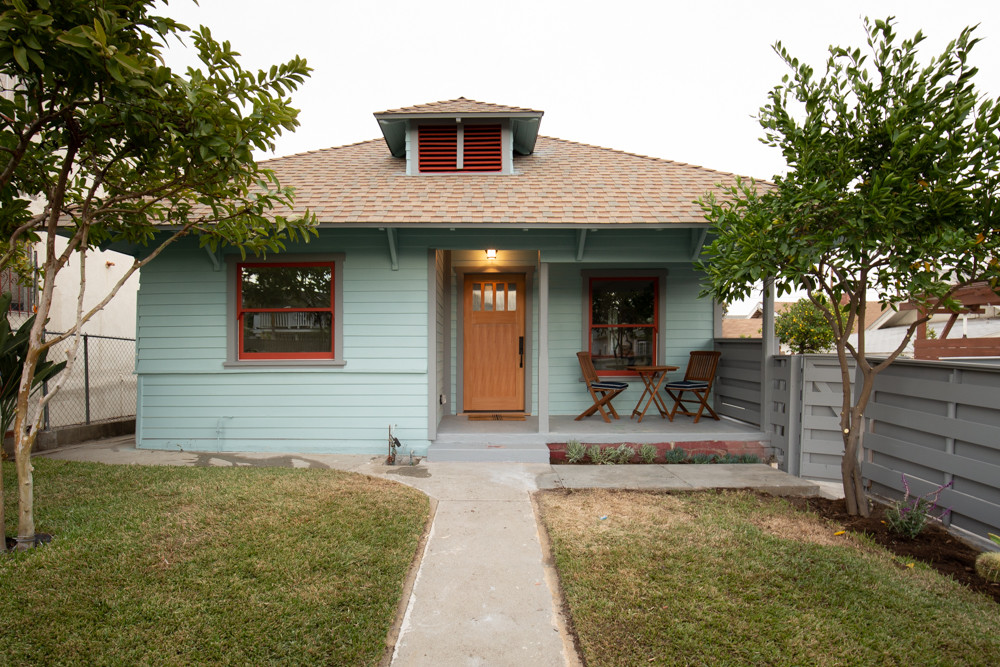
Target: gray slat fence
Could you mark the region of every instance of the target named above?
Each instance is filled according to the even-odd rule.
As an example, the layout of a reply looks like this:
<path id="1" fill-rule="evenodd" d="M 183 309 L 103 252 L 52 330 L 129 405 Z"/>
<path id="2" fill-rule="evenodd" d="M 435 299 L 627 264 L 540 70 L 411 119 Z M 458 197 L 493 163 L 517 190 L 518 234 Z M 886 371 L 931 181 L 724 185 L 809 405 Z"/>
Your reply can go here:
<path id="1" fill-rule="evenodd" d="M 1000 534 L 1000 368 L 968 363 L 907 361 L 896 362 L 878 376 L 873 397 L 866 413 L 870 425 L 864 439 L 865 457 L 862 468 L 864 477 L 871 481 L 871 493 L 895 499 L 903 494 L 902 474 L 906 475 L 911 491 L 926 494 L 951 481 L 953 487 L 943 491 L 940 498 L 942 506 L 952 510 L 945 522 L 984 539 L 988 532 Z"/>
<path id="2" fill-rule="evenodd" d="M 758 339 L 715 339 L 715 349 L 721 352 L 720 360 L 713 389 L 715 410 L 720 414 L 756 425 L 761 425 L 762 371 L 762 341 Z"/>

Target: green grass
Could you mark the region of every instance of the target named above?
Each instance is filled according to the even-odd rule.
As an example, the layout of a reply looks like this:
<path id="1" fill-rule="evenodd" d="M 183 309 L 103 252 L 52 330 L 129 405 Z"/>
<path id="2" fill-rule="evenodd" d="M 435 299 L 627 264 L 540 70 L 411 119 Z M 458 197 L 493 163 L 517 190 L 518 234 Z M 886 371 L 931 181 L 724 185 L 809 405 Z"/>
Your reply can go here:
<path id="1" fill-rule="evenodd" d="M 386 481 L 336 471 L 265 468 L 196 468 L 117 466 L 35 459 L 36 529 L 56 536 L 51 544 L 31 552 L 0 556 L 0 651 L 4 664 L 323 664 L 361 665 L 378 663 L 429 511 L 427 497 L 413 489 Z M 13 464 L 4 462 L 8 535 L 16 533 Z"/>
<path id="2" fill-rule="evenodd" d="M 973 593 L 919 563 L 909 568 L 890 554 L 850 535 L 835 536 L 836 529 L 797 511 L 780 499 L 764 499 L 741 491 L 677 494 L 595 491 L 540 493 L 538 499 L 573 624 L 587 665 L 901 665 L 996 665 L 1000 650 L 1000 608 L 992 599 Z"/>

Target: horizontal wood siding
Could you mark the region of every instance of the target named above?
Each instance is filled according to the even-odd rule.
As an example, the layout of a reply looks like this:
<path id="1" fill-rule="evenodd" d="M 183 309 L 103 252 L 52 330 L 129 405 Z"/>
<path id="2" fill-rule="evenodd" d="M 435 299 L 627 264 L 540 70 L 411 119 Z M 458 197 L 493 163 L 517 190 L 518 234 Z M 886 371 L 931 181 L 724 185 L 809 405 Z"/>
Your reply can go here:
<path id="1" fill-rule="evenodd" d="M 549 305 L 549 414 L 578 415 L 588 404 L 575 354 L 583 345 L 584 270 L 667 269 L 666 288 L 661 294 L 663 363 L 686 367 L 689 351 L 713 348 L 713 304 L 699 297 L 699 276 L 690 264 L 692 230 L 598 232 L 587 235 L 580 262 L 577 230 L 553 229 L 467 230 L 400 228 L 395 233 L 398 270 L 393 270 L 385 229 L 323 229 L 317 240 L 290 248 L 281 258 L 294 260 L 296 254 L 342 253 L 343 366 L 252 366 L 227 364 L 227 338 L 232 334 L 227 313 L 227 262 L 216 269 L 211 257 L 192 242 L 179 243 L 143 270 L 138 303 L 139 440 L 142 447 L 174 449 L 376 453 L 384 451 L 388 425 L 395 425 L 400 440 L 420 453 L 428 444 L 429 420 L 455 410 L 459 383 L 457 305 L 453 274 L 429 283 L 433 261 L 449 262 L 440 252 L 436 261 L 429 250 L 448 249 L 457 268 L 463 250 L 467 266 L 483 267 L 482 248 L 495 246 L 518 266 L 537 266 L 538 258 L 551 262 Z M 531 367 L 529 411 L 537 415 L 539 302 L 537 273 L 532 280 L 531 323 L 528 339 Z M 615 402 L 627 416 L 641 393 L 641 382 L 632 378 L 630 389 Z M 441 310 L 428 317 L 428 289 L 436 289 Z M 448 395 L 448 403 L 436 412 L 434 391 Z M 430 387 L 428 372 L 436 367 L 441 383 Z M 436 335 L 438 345 L 429 344 L 429 335 Z"/>
<path id="2" fill-rule="evenodd" d="M 340 232 L 295 249 L 307 253 L 345 253 L 342 292 L 344 312 L 344 367 L 227 367 L 226 267 L 215 270 L 207 254 L 188 245 L 167 252 L 143 270 L 138 301 L 138 371 L 142 375 L 140 447 L 213 451 L 382 452 L 390 423 L 403 444 L 421 451 L 427 447 L 427 250 L 399 249 L 399 271 L 391 271 L 384 233 Z"/>
<path id="3" fill-rule="evenodd" d="M 594 265 L 553 265 L 550 269 L 549 332 L 550 390 L 549 395 L 550 413 L 554 415 L 576 415 L 592 403 L 583 384 L 576 353 L 584 348 L 583 324 L 584 320 L 584 281 L 580 271 L 596 268 Z M 691 350 L 712 350 L 714 318 L 712 300 L 699 298 L 700 286 L 698 276 L 690 265 L 667 265 L 666 292 L 661 295 L 666 315 L 662 330 L 665 341 L 665 353 L 661 363 L 681 367 L 669 377 L 682 377 Z M 614 401 L 619 412 L 629 415 L 642 393 L 642 382 L 637 378 L 626 378 L 630 385 L 628 390 Z"/>

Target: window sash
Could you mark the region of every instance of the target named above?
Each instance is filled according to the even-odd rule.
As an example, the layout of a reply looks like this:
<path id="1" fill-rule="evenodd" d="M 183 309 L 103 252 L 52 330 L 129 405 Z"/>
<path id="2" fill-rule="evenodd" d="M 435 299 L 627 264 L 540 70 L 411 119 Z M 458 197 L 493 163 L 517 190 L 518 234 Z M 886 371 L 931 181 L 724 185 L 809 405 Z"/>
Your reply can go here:
<path id="1" fill-rule="evenodd" d="M 238 359 L 335 359 L 335 262 L 256 262 L 238 264 L 236 294 L 237 301 L 238 341 Z M 250 300 L 256 307 L 245 307 L 244 277 L 252 270 L 261 273 L 271 269 L 276 276 L 280 270 L 289 268 L 300 269 L 325 269 L 329 282 L 321 292 L 313 286 L 312 293 L 304 294 L 306 306 L 285 306 L 268 302 L 284 290 L 287 297 L 294 289 L 294 285 L 276 285 L 271 295 L 266 292 L 252 296 Z"/>
<path id="2" fill-rule="evenodd" d="M 623 276 L 619 277 L 593 277 L 589 279 L 588 302 L 588 330 L 587 343 L 598 374 L 636 374 L 627 370 L 627 366 L 657 365 L 657 351 L 659 300 L 659 278 L 652 276 Z M 609 288 L 609 284 L 622 283 L 623 298 L 627 298 L 630 294 L 635 296 L 624 314 L 621 310 L 604 312 L 595 313 L 595 291 Z M 650 303 L 642 303 L 646 289 L 627 289 L 627 287 L 640 287 L 639 283 L 646 283 L 652 291 Z M 622 321 L 623 314 L 629 321 Z"/>

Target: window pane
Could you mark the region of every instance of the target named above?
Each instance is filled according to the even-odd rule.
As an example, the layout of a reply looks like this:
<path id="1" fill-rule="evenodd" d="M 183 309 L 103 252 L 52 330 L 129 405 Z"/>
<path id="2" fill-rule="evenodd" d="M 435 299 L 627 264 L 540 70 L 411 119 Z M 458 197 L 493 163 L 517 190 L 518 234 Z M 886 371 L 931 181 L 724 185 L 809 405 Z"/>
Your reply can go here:
<path id="1" fill-rule="evenodd" d="M 332 271 L 330 267 L 290 266 L 242 266 L 242 305 L 243 309 L 264 308 L 329 308 L 331 304 Z"/>
<path id="2" fill-rule="evenodd" d="M 494 285 L 490 283 L 484 283 L 484 311 L 493 311 L 493 291 Z"/>
<path id="3" fill-rule="evenodd" d="M 505 287 L 504 283 L 496 283 L 496 310 L 499 312 L 505 310 Z"/>
<path id="4" fill-rule="evenodd" d="M 332 353 L 332 313 L 302 312 L 283 312 L 245 313 L 243 319 L 243 351 L 247 353 Z"/>
<path id="5" fill-rule="evenodd" d="M 603 324 L 620 325 L 654 324 L 655 320 L 655 278 L 636 280 L 605 279 L 593 280 L 591 284 L 592 306 L 592 324 L 597 325 Z"/>
<path id="6" fill-rule="evenodd" d="M 507 311 L 517 311 L 517 292 L 516 283 L 508 283 L 508 296 Z"/>
<path id="7" fill-rule="evenodd" d="M 652 365 L 654 361 L 653 327 L 603 327 L 591 329 L 591 350 L 596 370 L 625 370 L 628 366 L 639 365 Z"/>
<path id="8" fill-rule="evenodd" d="M 482 311 L 482 283 L 473 283 L 473 290 L 472 301 L 473 299 L 472 310 L 475 311 Z"/>

